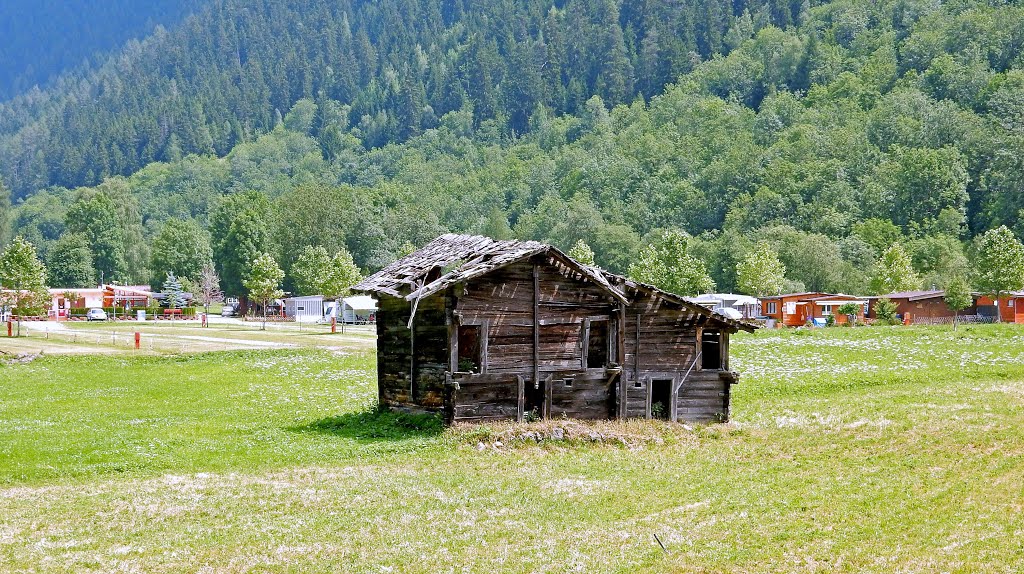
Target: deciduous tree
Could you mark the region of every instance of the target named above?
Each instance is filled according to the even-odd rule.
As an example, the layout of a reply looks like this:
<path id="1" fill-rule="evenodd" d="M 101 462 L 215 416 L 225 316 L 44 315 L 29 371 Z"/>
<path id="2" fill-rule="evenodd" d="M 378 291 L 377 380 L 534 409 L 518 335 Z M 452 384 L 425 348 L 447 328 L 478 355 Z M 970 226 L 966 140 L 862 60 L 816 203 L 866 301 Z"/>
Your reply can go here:
<path id="1" fill-rule="evenodd" d="M 679 231 L 665 231 L 651 244 L 641 250 L 635 263 L 630 266 L 629 273 L 630 277 L 638 282 L 650 284 L 669 292 L 684 296 L 690 296 L 713 291 L 715 286 L 714 282 L 708 274 L 703 262 L 687 253 L 687 235 Z"/>
<path id="2" fill-rule="evenodd" d="M 959 319 L 959 312 L 971 306 L 974 301 L 968 282 L 963 276 L 957 276 L 950 280 L 945 289 L 944 300 L 949 308 L 954 311 L 953 329 L 956 330 Z"/>
<path id="3" fill-rule="evenodd" d="M 567 255 L 578 262 L 585 265 L 594 266 L 594 252 L 590 247 L 583 239 L 579 239 L 568 252 Z"/>
<path id="4" fill-rule="evenodd" d="M 199 296 L 205 312 L 208 316 L 210 307 L 213 303 L 223 301 L 224 295 L 220 288 L 220 281 L 215 269 L 211 263 L 207 263 L 201 269 L 197 283 Z"/>
<path id="5" fill-rule="evenodd" d="M 977 274 L 976 283 L 983 292 L 990 294 L 996 299 L 997 306 L 1002 293 L 1024 288 L 1024 245 L 1016 238 L 1011 230 L 1004 225 L 986 232 L 977 238 L 975 245 L 975 267 Z M 1001 321 L 1001 313 L 997 311 L 997 321 Z"/>
<path id="6" fill-rule="evenodd" d="M 785 266 L 769 243 L 763 241 L 758 243 L 754 250 L 750 252 L 746 258 L 737 264 L 737 285 L 742 292 L 762 297 L 770 295 L 777 295 L 781 293 L 785 282 Z"/>
<path id="7" fill-rule="evenodd" d="M 254 259 L 243 281 L 243 285 L 251 297 L 261 303 L 263 315 L 261 330 L 266 330 L 267 311 L 270 301 L 283 296 L 283 292 L 280 287 L 284 274 L 272 256 L 268 253 L 261 253 Z"/>
<path id="8" fill-rule="evenodd" d="M 17 335 L 20 336 L 21 315 L 29 308 L 46 304 L 49 298 L 46 286 L 46 268 L 38 259 L 34 246 L 19 236 L 15 238 L 0 256 L 0 288 L 8 291 L 1 292 L 4 306 L 9 307 L 18 315 L 18 326 Z"/>
<path id="9" fill-rule="evenodd" d="M 192 220 L 171 219 L 165 223 L 153 241 L 150 266 L 154 274 L 153 286 L 156 287 L 158 282 L 157 277 L 164 278 L 169 272 L 179 278 L 197 279 L 204 265 L 211 262 L 213 256 L 208 232 Z"/>
<path id="10" fill-rule="evenodd" d="M 53 244 L 47 257 L 47 274 L 50 284 L 56 287 L 69 287 L 82 288 L 96 285 L 95 281 L 96 275 L 93 265 L 93 257 L 86 237 L 81 234 L 65 234 Z"/>
<path id="11" fill-rule="evenodd" d="M 894 244 L 886 250 L 875 264 L 870 286 L 872 292 L 879 295 L 897 292 L 909 291 L 920 289 L 921 281 L 914 270 L 910 257 L 900 244 Z"/>

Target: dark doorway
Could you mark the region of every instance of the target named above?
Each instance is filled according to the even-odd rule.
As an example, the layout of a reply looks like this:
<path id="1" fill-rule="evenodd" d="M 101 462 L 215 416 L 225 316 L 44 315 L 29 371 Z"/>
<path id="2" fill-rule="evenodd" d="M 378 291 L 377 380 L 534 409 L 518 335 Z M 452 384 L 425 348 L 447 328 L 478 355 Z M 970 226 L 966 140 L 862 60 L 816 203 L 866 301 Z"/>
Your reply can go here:
<path id="1" fill-rule="evenodd" d="M 671 389 L 673 381 L 670 379 L 655 379 L 651 381 L 651 414 L 652 418 L 669 420 L 671 416 Z"/>
<path id="2" fill-rule="evenodd" d="M 707 330 L 703 332 L 701 351 L 701 368 L 707 370 L 720 370 L 722 365 L 721 350 L 721 332 Z"/>
<path id="3" fill-rule="evenodd" d="M 525 383 L 524 394 L 524 419 L 528 421 L 534 420 L 538 420 L 543 417 L 546 393 L 546 381 L 542 380 L 538 384 L 528 381 Z"/>
<path id="4" fill-rule="evenodd" d="M 481 373 L 481 327 L 478 325 L 460 325 L 458 329 L 458 372 L 464 372 Z"/>
<path id="5" fill-rule="evenodd" d="M 609 321 L 593 321 L 590 322 L 586 368 L 602 368 L 606 366 L 608 362 L 609 336 Z"/>

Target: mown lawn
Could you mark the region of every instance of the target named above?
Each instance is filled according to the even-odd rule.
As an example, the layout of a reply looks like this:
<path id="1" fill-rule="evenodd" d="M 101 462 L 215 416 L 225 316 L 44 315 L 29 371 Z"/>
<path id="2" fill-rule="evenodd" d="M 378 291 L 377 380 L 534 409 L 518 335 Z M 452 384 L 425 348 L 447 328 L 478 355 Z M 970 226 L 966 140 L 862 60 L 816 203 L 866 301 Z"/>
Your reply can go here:
<path id="1" fill-rule="evenodd" d="M 733 423 L 700 428 L 638 421 L 595 425 L 602 442 L 518 440 L 527 430 L 550 431 L 558 420 L 525 428 L 501 425 L 442 431 L 425 422 L 374 416 L 367 408 L 374 396 L 373 354 L 366 351 L 282 350 L 175 356 L 48 357 L 25 365 L 0 366 L 0 571 L 454 572 L 873 571 L 1016 572 L 1024 557 L 1024 330 L 1012 325 L 963 328 L 871 328 L 768 332 L 734 338 L 733 367 L 744 373 L 733 395 Z"/>

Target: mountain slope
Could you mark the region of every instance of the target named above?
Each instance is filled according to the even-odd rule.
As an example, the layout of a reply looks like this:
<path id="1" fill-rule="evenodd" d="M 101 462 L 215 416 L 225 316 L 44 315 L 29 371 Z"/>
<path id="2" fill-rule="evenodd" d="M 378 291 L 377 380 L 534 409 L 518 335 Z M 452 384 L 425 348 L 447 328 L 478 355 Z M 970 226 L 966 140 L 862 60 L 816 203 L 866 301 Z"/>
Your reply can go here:
<path id="1" fill-rule="evenodd" d="M 45 85 L 49 79 L 86 61 L 96 61 L 95 56 L 118 48 L 129 39 L 147 36 L 157 25 L 170 26 L 176 24 L 199 4 L 201 0 L 149 0 L 142 2 L 135 0 L 6 0 L 0 4 L 0 93 L 0 100 L 6 100 L 37 85 Z"/>
<path id="2" fill-rule="evenodd" d="M 94 184 L 109 175 L 133 173 L 152 161 L 176 159 L 189 153 L 225 155 L 233 146 L 271 129 L 299 98 L 313 98 L 328 113 L 317 118 L 313 134 L 329 139 L 350 131 L 369 147 L 404 140 L 434 126 L 449 111 L 472 107 L 476 126 L 493 118 L 503 133 L 523 133 L 529 129 L 529 118 L 541 104 L 555 114 L 576 112 L 595 93 L 610 104 L 627 103 L 638 95 L 650 96 L 699 61 L 730 48 L 728 33 L 743 14 L 752 27 L 792 25 L 805 11 L 804 3 L 779 0 L 610 0 L 528 1 L 412 0 L 209 0 L 198 14 L 168 32 L 161 30 L 141 43 L 132 42 L 100 67 L 64 77 L 51 91 L 27 94 L 0 107 L 0 172 L 17 198 L 49 185 L 72 186 Z"/>

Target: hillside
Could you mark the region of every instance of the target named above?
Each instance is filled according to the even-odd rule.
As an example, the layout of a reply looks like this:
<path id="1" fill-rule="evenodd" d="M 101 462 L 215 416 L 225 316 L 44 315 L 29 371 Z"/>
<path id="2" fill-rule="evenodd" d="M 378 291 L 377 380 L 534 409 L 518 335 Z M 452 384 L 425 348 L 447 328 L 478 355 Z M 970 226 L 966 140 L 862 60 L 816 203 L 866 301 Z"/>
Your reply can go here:
<path id="1" fill-rule="evenodd" d="M 133 0 L 7 0 L 0 4 L 0 36 L 3 40 L 0 55 L 0 100 L 7 100 L 38 85 L 45 89 L 50 79 L 87 62 L 101 62 L 104 54 L 116 49 L 131 38 L 141 38 L 150 34 L 157 25 L 168 27 L 175 25 L 198 5 L 200 0 L 148 0 L 144 2 Z"/>
<path id="2" fill-rule="evenodd" d="M 213 258 L 218 260 L 218 236 L 242 209 L 254 222 L 252 247 L 276 252 L 286 271 L 302 246 L 346 247 L 367 271 L 446 230 L 540 239 L 566 249 L 582 238 L 591 245 L 599 265 L 624 273 L 640 248 L 667 228 L 691 233 L 690 250 L 704 261 L 719 290 L 736 289 L 736 263 L 758 240 L 770 243 L 784 262 L 791 287 L 865 293 L 875 260 L 894 242 L 906 248 L 922 286 L 943 286 L 950 278 L 970 272 L 971 238 L 1003 223 L 1021 234 L 1024 132 L 1024 8 L 980 2 L 940 5 L 902 0 L 865 5 L 852 1 L 793 6 L 786 26 L 771 25 L 775 13 L 744 11 L 723 17 L 717 55 L 688 54 L 685 65 L 667 52 L 653 61 L 678 63 L 680 69 L 663 71 L 676 81 L 647 99 L 632 96 L 651 78 L 638 63 L 657 28 L 670 20 L 656 17 L 647 31 L 630 23 L 658 5 L 623 3 L 607 28 L 579 22 L 609 22 L 573 3 L 555 9 L 532 2 L 520 21 L 498 18 L 510 8 L 448 4 L 433 17 L 411 5 L 394 12 L 385 1 L 306 16 L 323 22 L 348 20 L 354 42 L 366 29 L 376 56 L 364 90 L 343 97 L 341 84 L 300 97 L 327 76 L 356 69 L 324 64 L 320 48 L 346 42 L 297 41 L 308 52 L 262 57 L 259 43 L 232 53 L 281 70 L 263 77 L 281 89 L 260 92 L 263 103 L 249 108 L 245 79 L 216 74 L 216 59 L 175 56 L 168 47 L 193 28 L 231 21 L 224 39 L 246 34 L 288 37 L 287 30 L 315 29 L 274 13 L 207 14 L 164 36 L 152 38 L 97 74 L 110 78 L 137 69 L 133 82 L 99 82 L 98 99 L 71 108 L 55 91 L 7 142 L 5 150 L 49 162 L 47 153 L 9 145 L 54 119 L 60 107 L 80 130 L 41 132 L 80 162 L 55 161 L 57 167 L 79 166 L 95 174 L 117 171 L 83 159 L 109 142 L 139 144 L 159 161 L 93 187 L 38 191 L 13 210 L 12 229 L 36 243 L 44 257 L 67 231 L 104 239 L 95 274 L 141 282 L 163 271 L 148 251 L 171 220 L 191 220 L 214 233 Z M 499 22 L 525 26 L 524 42 L 591 47 L 570 52 L 598 63 L 588 68 L 569 56 L 554 86 L 512 90 L 523 64 L 502 50 L 483 67 L 473 53 L 474 37 L 513 50 L 521 44 L 468 33 Z M 617 68 L 596 43 L 600 29 L 619 30 L 629 65 Z M 428 78 L 443 70 L 459 79 L 458 100 L 445 104 L 429 99 L 445 92 Z M 609 91 L 608 69 L 633 69 L 633 91 Z M 166 137 L 165 149 L 133 132 L 135 117 Z M 154 99 L 127 96 L 152 78 L 169 89 Z M 402 124 L 401 93 L 422 95 L 411 108 L 425 112 Z M 489 108 L 466 88 L 491 85 L 499 106 Z M 217 104 L 183 96 L 187 85 L 206 85 Z M 132 115 L 131 110 L 165 106 L 162 119 Z M 115 212 L 116 234 L 106 236 L 98 221 Z M 472 69 L 491 72 L 491 84 L 466 81 Z M 5 172 L 18 197 L 35 188 Z M 145 75 L 146 66 L 175 70 L 175 78 Z M 552 19 L 573 39 L 542 31 Z M 415 57 L 422 64 L 403 76 L 401 60 Z M 210 144 L 201 155 L 187 155 L 200 139 Z M 556 88 L 580 84 L 578 98 Z M 112 101 L 123 110 L 112 115 L 103 106 Z M 97 223 L 81 224 L 82 214 L 92 213 Z M 370 35 L 369 22 L 388 23 Z M 133 134 L 103 139 L 121 128 Z M 520 117 L 511 112 L 528 96 Z M 419 23 L 398 33 L 402 21 Z"/>
<path id="3" fill-rule="evenodd" d="M 312 0 L 206 0 L 197 15 L 169 31 L 161 30 L 141 43 L 132 43 L 102 66 L 71 75 L 50 91 L 26 95 L 0 107 L 0 171 L 18 198 L 47 185 L 71 186 L 96 184 L 103 176 L 133 173 L 152 161 L 171 161 L 189 153 L 224 155 L 234 146 L 274 127 L 276 120 L 300 98 L 337 102 L 335 113 L 318 118 L 317 136 L 356 130 L 366 147 L 404 140 L 434 126 L 444 113 L 472 105 L 477 123 L 494 118 L 510 133 L 527 132 L 529 116 L 541 103 L 557 114 L 576 112 L 591 95 L 599 95 L 610 104 L 629 102 L 638 94 L 649 96 L 697 62 L 725 49 L 724 37 L 736 16 L 756 7 L 760 19 L 785 26 L 794 20 L 794 10 L 782 2 L 703 0 L 642 0 L 486 2 L 416 0 L 350 1 Z"/>

